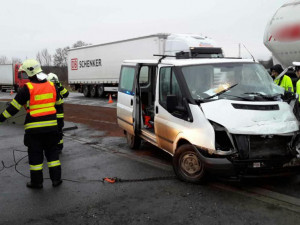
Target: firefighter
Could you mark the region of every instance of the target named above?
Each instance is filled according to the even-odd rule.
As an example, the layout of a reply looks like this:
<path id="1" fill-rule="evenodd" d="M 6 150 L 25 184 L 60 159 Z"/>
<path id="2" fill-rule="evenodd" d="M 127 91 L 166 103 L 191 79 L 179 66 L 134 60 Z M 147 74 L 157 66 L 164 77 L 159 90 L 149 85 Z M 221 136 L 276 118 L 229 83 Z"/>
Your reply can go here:
<path id="1" fill-rule="evenodd" d="M 287 91 L 294 92 L 293 84 L 291 78 L 289 76 L 285 75 L 284 75 L 279 79 L 275 80 L 274 83 L 282 87 Z M 283 72 L 283 69 L 281 65 L 279 64 L 277 64 L 272 67 L 271 68 L 271 75 L 273 79 L 274 79 L 280 74 Z"/>
<path id="2" fill-rule="evenodd" d="M 64 126 L 64 112 L 63 105 L 64 101 L 63 99 L 68 97 L 69 93 L 67 89 L 63 87 L 58 78 L 56 74 L 52 73 L 49 73 L 48 76 L 47 80 L 53 82 L 56 86 L 58 90 L 59 96 L 59 100 L 55 103 L 55 107 L 57 112 L 57 119 L 58 125 L 59 141 L 57 147 L 58 152 L 61 153 L 63 149 L 63 130 L 62 130 Z"/>
<path id="3" fill-rule="evenodd" d="M 28 148 L 28 153 L 30 168 L 30 177 L 31 181 L 27 183 L 27 188 L 34 188 L 38 189 L 43 188 L 43 165 L 44 153 L 48 163 L 49 172 L 53 187 L 57 187 L 62 183 L 61 176 L 61 165 L 58 152 L 56 150 L 56 145 L 58 141 L 58 134 L 55 105 L 58 95 L 55 86 L 52 82 L 47 81 L 47 75 L 43 73 L 40 65 L 35 59 L 29 59 L 24 61 L 18 71 L 25 71 L 29 78 L 30 82 L 26 83 L 20 90 L 7 108 L 0 116 L 0 123 L 15 115 L 21 108 L 23 106 L 26 108 L 27 112 L 24 125 L 25 132 L 24 139 L 24 143 Z"/>

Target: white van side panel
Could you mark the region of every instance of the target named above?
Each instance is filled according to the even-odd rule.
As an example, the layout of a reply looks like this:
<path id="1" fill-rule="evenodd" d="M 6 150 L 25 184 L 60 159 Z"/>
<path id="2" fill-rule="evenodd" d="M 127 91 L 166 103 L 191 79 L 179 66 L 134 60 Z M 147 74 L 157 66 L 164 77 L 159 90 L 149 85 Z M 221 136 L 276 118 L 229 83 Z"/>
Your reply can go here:
<path id="1" fill-rule="evenodd" d="M 185 125 L 185 121 L 175 117 L 172 115 L 167 111 L 160 105 L 159 105 L 157 101 L 156 106 L 158 107 L 158 111 L 159 113 L 155 115 L 154 122 L 154 126 L 157 143 L 160 148 L 164 149 L 172 154 L 174 142 L 179 133 L 184 129 Z"/>
<path id="2" fill-rule="evenodd" d="M 208 121 L 203 113 L 199 107 L 199 106 L 190 104 L 190 108 L 193 116 L 193 122 L 189 122 L 179 118 L 175 117 L 163 108 L 162 106 L 158 105 L 159 109 L 159 113 L 155 117 L 155 133 L 157 137 L 157 142 L 159 147 L 164 149 L 171 153 L 172 155 L 175 154 L 178 142 L 183 139 L 194 145 L 212 150 L 215 150 L 215 134 L 214 130 L 212 126 Z"/>
<path id="3" fill-rule="evenodd" d="M 192 144 L 201 147 L 207 148 L 211 150 L 215 150 L 215 134 L 214 130 L 212 126 L 206 118 L 199 106 L 191 104 L 189 104 L 190 109 L 193 116 L 193 122 L 185 122 L 184 126 L 181 131 L 177 136 L 173 144 L 173 149 L 172 154 L 176 154 L 175 153 L 177 147 L 177 143 L 182 139 L 186 140 Z"/>
<path id="4" fill-rule="evenodd" d="M 133 101 L 134 96 L 129 94 L 121 93 L 123 92 L 118 92 L 117 114 L 117 120 L 120 127 L 131 134 L 134 135 L 133 118 L 133 105 L 131 105 L 131 101 Z"/>

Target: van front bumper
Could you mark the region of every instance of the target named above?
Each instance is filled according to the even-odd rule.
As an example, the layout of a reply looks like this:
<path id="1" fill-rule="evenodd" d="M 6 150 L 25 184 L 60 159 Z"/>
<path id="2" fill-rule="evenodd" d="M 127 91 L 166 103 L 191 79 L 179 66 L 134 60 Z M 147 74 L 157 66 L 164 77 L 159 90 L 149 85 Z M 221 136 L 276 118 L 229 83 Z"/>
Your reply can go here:
<path id="1" fill-rule="evenodd" d="M 291 158 L 293 159 L 288 158 L 261 160 L 256 159 L 246 160 L 230 160 L 226 158 L 219 158 L 207 157 L 203 155 L 199 149 L 195 147 L 196 150 L 200 159 L 204 165 L 207 172 L 222 176 L 235 177 L 266 177 L 279 176 L 291 174 L 300 174 L 300 158 Z"/>

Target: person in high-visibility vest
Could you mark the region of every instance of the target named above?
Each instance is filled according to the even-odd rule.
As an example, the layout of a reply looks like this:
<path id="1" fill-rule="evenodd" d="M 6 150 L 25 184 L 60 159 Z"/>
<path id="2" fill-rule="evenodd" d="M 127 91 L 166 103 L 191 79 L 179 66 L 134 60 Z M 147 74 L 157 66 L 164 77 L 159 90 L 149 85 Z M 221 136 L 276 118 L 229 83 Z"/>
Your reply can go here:
<path id="1" fill-rule="evenodd" d="M 61 165 L 56 147 L 58 140 L 58 132 L 56 114 L 55 103 L 58 99 L 57 89 L 52 82 L 47 81 L 47 75 L 43 73 L 40 65 L 35 59 L 29 59 L 24 61 L 18 71 L 25 71 L 29 78 L 30 82 L 26 83 L 20 90 L 10 104 L 0 116 L 0 123 L 13 116 L 20 110 L 23 105 L 26 108 L 27 112 L 24 125 L 25 130 L 24 143 L 28 148 L 28 154 L 30 169 L 30 177 L 31 181 L 27 183 L 27 187 L 39 189 L 43 187 L 43 161 L 45 153 L 48 164 L 49 172 L 53 187 L 59 186 L 62 182 L 61 177 Z"/>
<path id="2" fill-rule="evenodd" d="M 61 153 L 63 149 L 63 142 L 64 144 L 63 137 L 63 130 L 62 130 L 64 126 L 64 107 L 63 109 L 64 98 L 67 98 L 69 94 L 68 90 L 61 85 L 63 84 L 60 83 L 57 75 L 53 73 L 49 73 L 48 76 L 47 80 L 53 82 L 56 86 L 58 90 L 59 95 L 59 99 L 55 104 L 55 106 L 57 113 L 58 130 L 59 136 L 59 141 L 57 145 L 57 150 Z"/>
<path id="3" fill-rule="evenodd" d="M 300 63 L 296 63 L 297 65 L 295 67 L 295 71 L 296 75 L 298 78 L 298 80 L 296 84 L 296 93 L 300 96 L 300 78 L 299 80 L 300 76 Z M 299 98 L 299 103 L 300 101 L 300 97 Z"/>
<path id="4" fill-rule="evenodd" d="M 283 72 L 283 69 L 281 65 L 279 64 L 277 64 L 270 68 L 271 72 L 271 76 L 272 76 L 274 80 L 275 78 L 274 83 L 282 87 L 287 91 L 294 92 L 293 84 L 291 78 L 289 76 L 285 75 L 283 75 L 280 79 L 276 79 L 277 76 Z"/>

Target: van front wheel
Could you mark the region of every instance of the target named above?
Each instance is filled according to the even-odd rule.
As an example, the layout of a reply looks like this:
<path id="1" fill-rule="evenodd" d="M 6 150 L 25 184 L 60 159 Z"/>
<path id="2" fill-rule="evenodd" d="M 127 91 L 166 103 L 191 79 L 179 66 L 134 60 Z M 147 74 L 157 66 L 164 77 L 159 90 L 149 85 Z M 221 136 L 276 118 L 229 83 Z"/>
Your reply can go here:
<path id="1" fill-rule="evenodd" d="M 195 149 L 194 148 L 191 144 L 186 144 L 182 145 L 177 149 L 173 158 L 173 168 L 175 172 L 179 179 L 186 182 L 195 183 L 203 183 L 205 179 L 205 169 L 203 164 L 201 160 L 197 154 Z"/>
<path id="2" fill-rule="evenodd" d="M 132 149 L 138 149 L 140 147 L 141 141 L 140 137 L 136 136 L 133 135 L 127 132 L 126 133 L 126 137 L 128 146 Z"/>

